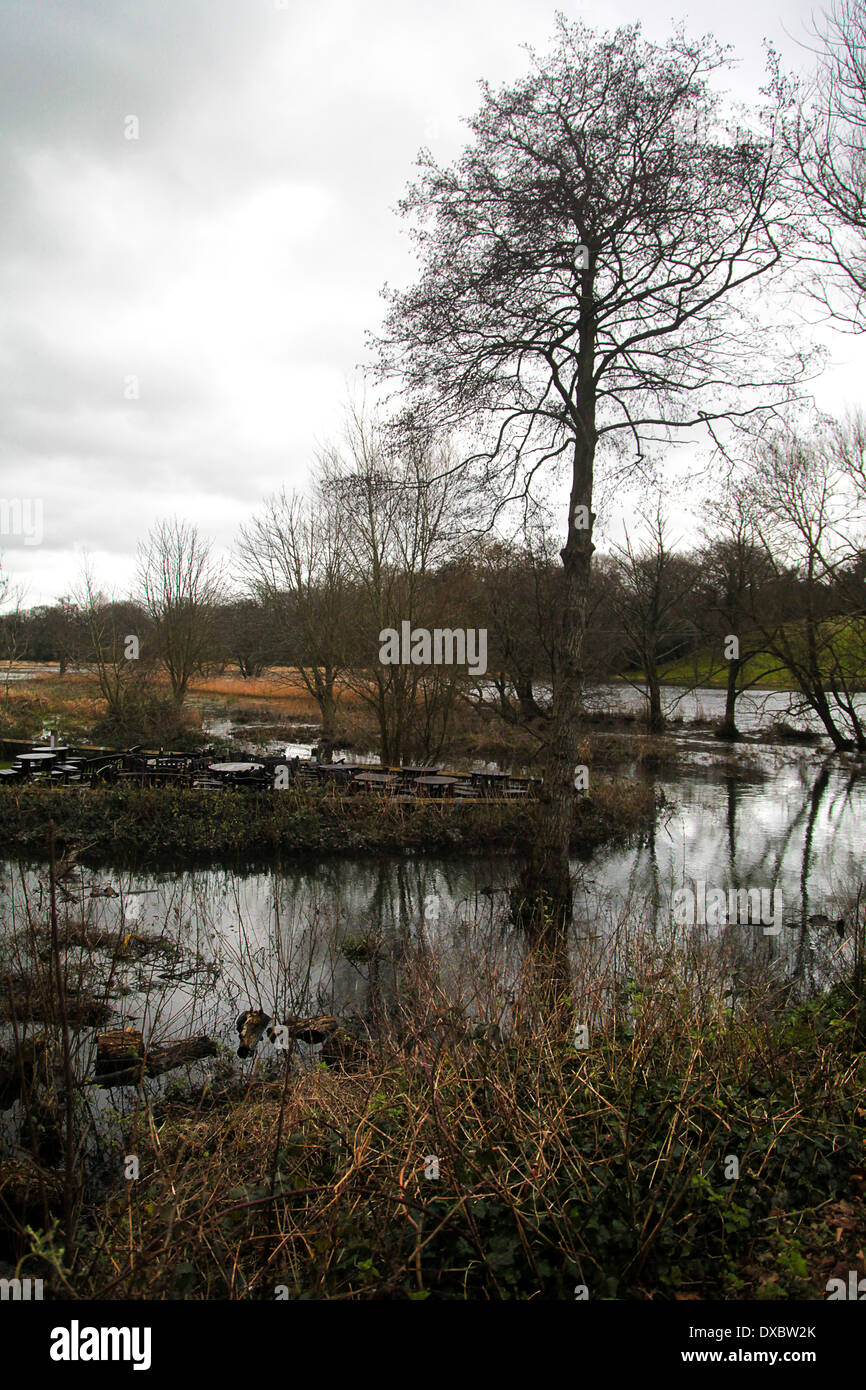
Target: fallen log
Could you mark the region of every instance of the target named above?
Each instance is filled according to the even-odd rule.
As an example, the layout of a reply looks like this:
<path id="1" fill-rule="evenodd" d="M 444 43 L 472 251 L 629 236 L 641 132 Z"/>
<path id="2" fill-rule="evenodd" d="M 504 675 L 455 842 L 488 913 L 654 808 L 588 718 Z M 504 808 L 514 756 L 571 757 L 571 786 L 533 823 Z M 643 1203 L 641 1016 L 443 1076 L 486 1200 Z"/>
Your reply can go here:
<path id="1" fill-rule="evenodd" d="M 6 978 L 5 987 L 0 984 L 0 1022 L 8 1022 L 14 1017 L 21 1021 L 26 1021 L 57 1024 L 61 1018 L 53 980 L 47 977 L 39 979 L 23 976 L 15 976 Z M 67 985 L 65 992 L 67 1022 L 71 1028 L 98 1027 L 110 1020 L 112 1010 L 107 1002 L 99 999 L 85 989 L 78 989 Z"/>
<path id="2" fill-rule="evenodd" d="M 150 1049 L 144 1062 L 148 1076 L 156 1076 L 189 1062 L 217 1055 L 217 1044 L 205 1035 L 194 1037 Z"/>
<path id="3" fill-rule="evenodd" d="M 101 1086 L 108 1087 L 116 1085 L 137 1084 L 145 1075 L 155 1077 L 184 1064 L 217 1054 L 217 1045 L 213 1040 L 203 1035 L 159 1045 L 145 1046 L 142 1034 L 137 1030 L 128 1028 L 103 1033 L 98 1036 L 95 1072 Z"/>
<path id="4" fill-rule="evenodd" d="M 313 1044 L 321 1043 L 338 1028 L 338 1022 L 336 1018 L 330 1015 L 321 1015 L 312 1017 L 289 1016 L 282 1022 L 291 1038 Z"/>
<path id="5" fill-rule="evenodd" d="M 38 1065 L 45 1060 L 47 1041 L 45 1032 L 24 1038 L 17 1049 L 0 1048 L 0 1110 L 10 1109 L 20 1097 L 23 1091 L 32 1087 Z"/>
<path id="6" fill-rule="evenodd" d="M 272 1021 L 271 1017 L 260 1010 L 247 1010 L 237 1017 L 236 1027 L 241 1042 L 236 1055 L 244 1059 L 254 1054 L 262 1037 L 266 1032 L 270 1042 L 277 1045 L 285 1038 L 307 1042 L 314 1045 L 324 1042 L 339 1027 L 337 1019 L 330 1015 L 306 1016 L 287 1016 L 282 1023 Z M 284 1030 L 281 1034 L 278 1029 Z"/>
<path id="7" fill-rule="evenodd" d="M 151 951 L 178 955 L 177 946 L 164 936 L 141 935 L 133 930 L 99 930 L 93 927 L 73 924 L 60 933 L 59 941 L 62 948 L 79 947 L 88 949 L 110 951 L 114 957 L 129 956 L 140 957 Z M 42 961 L 50 961 L 54 952 L 48 947 L 39 953 Z"/>

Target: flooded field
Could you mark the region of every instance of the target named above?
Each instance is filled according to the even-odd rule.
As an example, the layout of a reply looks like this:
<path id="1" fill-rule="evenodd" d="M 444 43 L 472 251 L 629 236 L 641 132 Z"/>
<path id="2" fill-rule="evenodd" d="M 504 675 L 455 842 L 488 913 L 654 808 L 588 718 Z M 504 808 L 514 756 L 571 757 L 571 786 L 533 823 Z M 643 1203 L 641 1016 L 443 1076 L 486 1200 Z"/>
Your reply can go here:
<path id="1" fill-rule="evenodd" d="M 73 869 L 60 885 L 59 919 L 82 937 L 66 950 L 87 954 L 115 1027 L 134 1027 L 155 1038 L 204 1033 L 231 1047 L 236 1015 L 250 1006 L 275 1015 L 321 1012 L 363 1020 L 378 1010 L 396 1008 L 419 953 L 434 955 L 445 986 L 460 997 L 470 1017 L 485 1018 L 491 1004 L 479 982 L 495 966 L 499 980 L 509 980 L 522 953 L 509 917 L 509 897 L 520 863 L 511 856 L 446 859 L 405 854 L 375 859 L 348 857 L 310 863 L 223 868 Z M 731 772 L 711 740 L 691 748 L 691 765 L 674 777 L 656 780 L 662 805 L 650 830 L 626 848 L 604 851 L 573 865 L 576 890 L 571 952 L 575 961 L 604 973 L 634 936 L 672 931 L 674 893 L 683 886 L 774 890 L 785 922 L 780 930 L 742 923 L 684 927 L 689 940 L 722 940 L 740 969 L 755 966 L 814 989 L 845 961 L 850 944 L 829 926 L 856 909 L 866 806 L 866 781 L 858 764 L 826 759 L 819 751 L 751 750 L 749 763 Z M 5 861 L 0 880 L 0 910 L 10 929 L 4 957 L 20 927 L 47 921 L 48 893 L 44 868 Z M 829 923 L 810 926 L 808 918 L 824 914 Z M 129 936 L 127 950 L 110 950 Z"/>

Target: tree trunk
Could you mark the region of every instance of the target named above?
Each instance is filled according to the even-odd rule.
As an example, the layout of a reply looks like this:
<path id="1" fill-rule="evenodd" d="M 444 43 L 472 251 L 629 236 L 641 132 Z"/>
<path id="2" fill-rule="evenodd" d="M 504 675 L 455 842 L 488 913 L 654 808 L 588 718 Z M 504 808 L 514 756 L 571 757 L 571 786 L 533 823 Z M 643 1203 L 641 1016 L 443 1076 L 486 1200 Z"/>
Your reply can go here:
<path id="1" fill-rule="evenodd" d="M 523 723 L 529 724 L 543 715 L 534 696 L 532 677 L 517 677 L 514 682 L 515 690 L 519 704 L 520 718 Z"/>
<path id="2" fill-rule="evenodd" d="M 546 749 L 544 782 L 535 823 L 535 835 L 529 860 L 513 902 L 514 917 L 534 942 L 563 940 L 572 919 L 572 890 L 569 855 L 575 803 L 575 769 L 579 759 L 579 717 L 582 700 L 584 672 L 583 654 L 592 551 L 592 529 L 595 519 L 591 509 L 595 431 L 586 430 L 575 443 L 567 541 L 561 553 L 564 579 L 562 613 L 556 639 L 557 654 L 551 729 Z"/>
<path id="3" fill-rule="evenodd" d="M 665 725 L 661 703 L 661 689 L 654 654 L 649 653 L 646 659 L 647 701 L 647 725 L 649 733 L 656 734 L 663 732 Z"/>
<path id="4" fill-rule="evenodd" d="M 719 737 L 731 740 L 739 739 L 739 733 L 736 726 L 736 702 L 738 695 L 738 681 L 741 664 L 740 659 L 730 659 L 728 669 L 725 712 L 722 726 L 719 731 Z"/>
<path id="5" fill-rule="evenodd" d="M 330 764 L 333 759 L 333 752 L 337 734 L 336 725 L 336 701 L 333 695 L 333 688 L 328 688 L 323 694 L 320 700 L 320 707 L 322 719 L 322 733 L 319 748 L 319 761 L 325 764 Z"/>
<path id="6" fill-rule="evenodd" d="M 803 693 L 823 723 L 836 751 L 843 751 L 854 746 L 853 740 L 846 738 L 838 728 L 822 685 L 818 683 L 811 691 L 804 689 Z"/>

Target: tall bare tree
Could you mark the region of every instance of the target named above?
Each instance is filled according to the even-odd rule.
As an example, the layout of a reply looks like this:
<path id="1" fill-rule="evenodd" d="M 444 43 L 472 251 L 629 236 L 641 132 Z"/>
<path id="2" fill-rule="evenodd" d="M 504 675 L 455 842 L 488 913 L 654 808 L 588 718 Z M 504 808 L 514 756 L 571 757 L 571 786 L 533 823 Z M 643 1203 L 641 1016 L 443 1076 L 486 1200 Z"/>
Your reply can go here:
<path id="1" fill-rule="evenodd" d="M 545 786 L 522 901 L 522 918 L 536 934 L 565 927 L 572 917 L 569 865 L 593 536 L 595 458 L 600 444 L 618 445 L 635 466 L 678 431 L 700 426 L 716 438 L 723 423 L 767 414 L 789 399 L 805 367 L 803 359 L 758 297 L 791 263 L 799 232 L 783 198 L 784 153 L 773 137 L 773 113 L 728 118 L 709 81 L 730 60 L 710 38 L 691 42 L 679 32 L 663 47 L 644 41 L 637 25 L 600 37 L 560 16 L 554 48 L 545 58 L 534 54 L 528 76 L 496 91 L 484 83 L 482 106 L 468 124 L 474 140 L 452 167 L 443 168 L 422 151 L 419 177 L 400 206 L 413 225 L 421 266 L 417 283 L 404 292 L 389 291 L 390 309 L 378 346 L 380 375 L 400 381 L 415 418 L 483 436 L 470 458 L 498 479 L 502 492 L 530 487 L 535 472 L 563 463 L 570 479 L 553 715 L 547 748 Z"/>
<path id="2" fill-rule="evenodd" d="M 322 455 L 323 488 L 346 520 L 344 543 L 350 578 L 357 596 L 354 659 L 346 677 L 362 700 L 374 711 L 379 727 L 381 757 L 385 764 L 397 764 L 417 742 L 430 754 L 444 736 L 448 721 L 442 717 L 454 705 L 454 686 L 461 673 L 454 668 L 437 670 L 412 662 L 383 663 L 380 659 L 381 631 L 400 630 L 404 622 L 429 628 L 446 626 L 451 603 L 434 581 L 437 568 L 459 551 L 461 504 L 465 502 L 447 450 L 424 433 L 403 433 L 398 442 L 386 422 L 362 406 L 352 405 L 347 409 L 343 442 Z"/>
<path id="3" fill-rule="evenodd" d="M 785 143 L 795 162 L 795 175 L 804 203 L 804 228 L 811 246 L 809 258 L 820 270 L 806 282 L 808 290 L 831 315 L 838 326 L 861 333 L 866 327 L 866 10 L 861 0 L 834 0 L 829 9 L 822 12 L 815 25 L 817 69 L 811 81 L 783 78 L 776 58 L 776 90 L 785 103 L 786 117 L 781 126 Z"/>
<path id="4" fill-rule="evenodd" d="M 615 569 L 620 585 L 614 596 L 614 604 L 628 639 L 631 659 L 641 667 L 643 673 L 647 727 L 650 733 L 660 733 L 665 725 L 661 699 L 660 659 L 665 653 L 665 643 L 675 631 L 674 615 L 684 596 L 694 587 L 694 570 L 687 558 L 672 551 L 667 542 L 662 506 L 660 500 L 653 515 L 645 518 L 647 537 L 636 545 L 627 533 L 624 546 L 618 547 Z"/>
<path id="5" fill-rule="evenodd" d="M 152 623 L 156 648 L 168 675 L 174 700 L 178 706 L 183 704 L 191 677 L 202 669 L 212 648 L 212 628 L 215 611 L 225 592 L 222 570 L 212 557 L 210 542 L 203 538 L 195 526 L 175 519 L 157 522 L 139 548 L 139 583 L 144 605 Z"/>
<path id="6" fill-rule="evenodd" d="M 318 706 L 322 722 L 321 759 L 330 762 L 336 734 L 340 684 L 348 659 L 349 594 L 345 542 L 346 517 L 323 485 L 322 469 L 316 470 L 308 493 L 282 491 L 268 500 L 262 513 L 242 528 L 237 550 L 251 591 L 268 610 L 281 637 L 285 659 L 299 674 L 302 682 Z"/>

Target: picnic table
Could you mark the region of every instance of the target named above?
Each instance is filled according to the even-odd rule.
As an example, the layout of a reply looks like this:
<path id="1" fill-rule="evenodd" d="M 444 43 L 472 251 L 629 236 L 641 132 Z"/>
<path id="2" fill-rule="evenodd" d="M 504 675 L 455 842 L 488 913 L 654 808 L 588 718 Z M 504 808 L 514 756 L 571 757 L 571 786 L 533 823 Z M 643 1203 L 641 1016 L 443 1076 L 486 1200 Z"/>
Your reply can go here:
<path id="1" fill-rule="evenodd" d="M 209 764 L 209 771 L 219 773 L 230 775 L 235 775 L 253 772 L 262 770 L 264 765 L 260 763 L 250 762 L 224 762 Z"/>
<path id="2" fill-rule="evenodd" d="M 27 753 L 16 755 L 15 765 L 29 775 L 39 776 L 50 769 L 57 760 L 57 755 L 52 752 L 44 751 Z"/>
<path id="3" fill-rule="evenodd" d="M 50 770 L 51 777 L 58 780 L 67 781 L 76 776 L 80 776 L 80 765 L 75 763 L 61 762 Z"/>
<path id="4" fill-rule="evenodd" d="M 221 780 L 221 782 L 231 784 L 258 783 L 266 770 L 264 764 L 256 762 L 222 762 L 210 764 L 207 770 Z"/>
<path id="5" fill-rule="evenodd" d="M 444 795 L 459 784 L 460 779 L 454 776 L 442 775 L 433 775 L 429 776 L 422 776 L 415 779 L 415 786 L 429 795 Z"/>
<path id="6" fill-rule="evenodd" d="M 353 779 L 353 784 L 365 788 L 385 790 L 392 788 L 399 783 L 398 774 L 369 772 L 356 775 Z"/>

